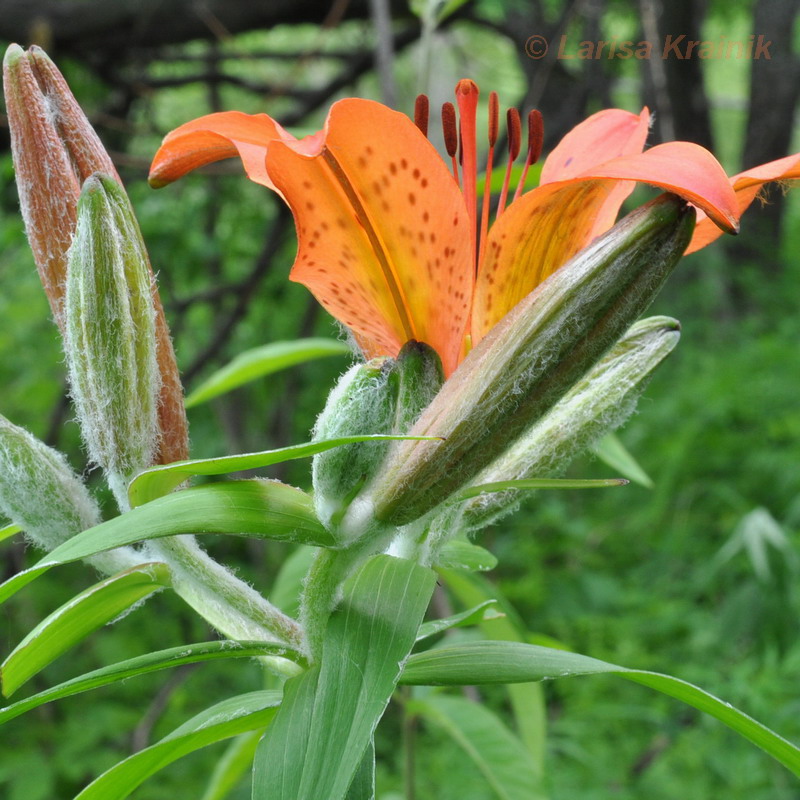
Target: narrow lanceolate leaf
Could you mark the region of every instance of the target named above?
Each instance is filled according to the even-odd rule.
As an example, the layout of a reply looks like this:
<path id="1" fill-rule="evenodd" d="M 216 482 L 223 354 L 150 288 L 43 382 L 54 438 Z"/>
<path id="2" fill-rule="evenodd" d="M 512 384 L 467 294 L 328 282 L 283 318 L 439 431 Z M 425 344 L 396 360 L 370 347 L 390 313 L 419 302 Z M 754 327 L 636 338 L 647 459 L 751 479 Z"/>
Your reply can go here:
<path id="1" fill-rule="evenodd" d="M 498 562 L 496 557 L 489 551 L 484 548 L 462 539 L 454 539 L 445 543 L 436 557 L 435 567 L 464 570 L 469 572 L 480 571 L 488 571 L 494 569 Z"/>
<path id="2" fill-rule="evenodd" d="M 504 615 L 480 622 L 480 630 L 483 636 L 493 640 L 522 642 L 527 640 L 528 631 L 513 607 L 491 583 L 479 574 L 439 568 L 440 577 L 448 591 L 454 595 L 462 605 L 470 606 L 491 598 L 498 602 L 498 610 Z M 542 687 L 540 683 L 520 683 L 507 686 L 517 732 L 531 756 L 531 761 L 540 780 L 544 782 L 547 732 L 547 714 Z"/>
<path id="3" fill-rule="evenodd" d="M 246 732 L 263 729 L 269 725 L 281 700 L 280 691 L 259 691 L 227 699 L 198 714 L 157 743 L 131 756 L 110 769 L 84 789 L 74 800 L 121 800 L 129 795 L 150 776 L 182 757 L 211 744 Z"/>
<path id="4" fill-rule="evenodd" d="M 484 706 L 464 698 L 441 695 L 431 695 L 422 700 L 412 700 L 407 707 L 407 712 L 420 715 L 424 720 L 441 728 L 460 746 L 479 769 L 497 800 L 544 800 L 545 796 L 529 755 L 522 743 L 493 712 Z"/>
<path id="5" fill-rule="evenodd" d="M 305 657 L 293 648 L 272 642 L 238 642 L 227 640 L 216 640 L 208 642 L 185 645 L 147 654 L 110 665 L 77 677 L 0 709 L 0 725 L 33 709 L 54 701 L 139 676 L 187 664 L 200 663 L 213 660 L 267 656 L 286 658 L 300 665 L 306 665 Z"/>
<path id="6" fill-rule="evenodd" d="M 254 380 L 299 364 L 324 357 L 343 356 L 350 353 L 350 348 L 346 343 L 334 340 L 321 338 L 307 338 L 293 341 L 277 342 L 251 349 L 238 354 L 232 361 L 214 373 L 186 397 L 186 408 L 198 405 Z"/>
<path id="7" fill-rule="evenodd" d="M 246 774 L 250 772 L 254 756 L 262 734 L 260 730 L 240 735 L 230 743 L 225 752 L 216 765 L 201 800 L 225 800 L 236 787 Z"/>
<path id="8" fill-rule="evenodd" d="M 21 526 L 12 523 L 1 528 L 0 529 L 0 542 L 5 540 L 12 537 L 23 530 Z"/>
<path id="9" fill-rule="evenodd" d="M 420 626 L 416 641 L 419 642 L 432 637 L 444 631 L 457 627 L 464 627 L 477 625 L 483 621 L 504 616 L 492 608 L 496 605 L 496 600 L 488 600 L 475 607 L 451 616 L 427 622 Z"/>
<path id="10" fill-rule="evenodd" d="M 311 499 L 299 489 L 277 482 L 257 480 L 246 480 L 202 486 L 171 494 L 82 532 L 54 550 L 32 567 L 14 576 L 0 586 L 0 604 L 53 566 L 75 561 L 106 550 L 142 541 L 188 533 L 201 534 L 208 533 L 237 535 L 330 547 L 333 543 L 332 537 L 314 516 Z"/>
<path id="11" fill-rule="evenodd" d="M 325 634 L 320 662 L 305 674 L 287 681 L 282 707 L 259 748 L 254 767 L 254 800 L 341 800 L 345 798 L 395 686 L 401 666 L 413 646 L 418 628 L 435 586 L 435 573 L 411 562 L 382 555 L 371 558 L 346 582 L 343 602 L 331 616 Z"/>
<path id="12" fill-rule="evenodd" d="M 361 442 L 394 440 L 410 438 L 406 436 L 382 435 L 365 435 L 330 439 L 253 453 L 205 459 L 184 461 L 152 468 L 138 474 L 129 485 L 128 494 L 131 506 L 136 507 L 152 501 L 167 494 L 190 477 L 201 475 L 221 475 L 244 470 L 261 468 L 291 460 L 309 457 L 322 452 L 345 445 Z"/>
<path id="13" fill-rule="evenodd" d="M 0 668 L 3 696 L 10 696 L 29 679 L 77 643 L 151 594 L 168 585 L 170 581 L 168 568 L 162 563 L 146 563 L 113 576 L 91 587 L 70 600 L 50 615 L 32 630 L 5 660 Z"/>
<path id="14" fill-rule="evenodd" d="M 592 448 L 595 455 L 618 473 L 638 484 L 646 488 L 653 488 L 654 482 L 634 457 L 623 444 L 617 435 L 613 433 L 609 433 L 597 442 Z"/>
<path id="15" fill-rule="evenodd" d="M 630 481 L 623 479 L 525 479 L 501 481 L 473 486 L 462 490 L 454 497 L 454 503 L 475 497 L 485 493 L 497 493 L 512 490 L 570 489 L 587 489 L 617 487 L 627 485 Z"/>
<path id="16" fill-rule="evenodd" d="M 722 700 L 687 682 L 671 676 L 647 671 L 630 669 L 571 652 L 521 643 L 483 641 L 439 648 L 412 656 L 407 664 L 400 682 L 417 685 L 474 685 L 525 682 L 579 675 L 610 673 L 644 685 L 675 698 L 716 718 L 772 756 L 795 774 L 800 775 L 800 749 L 763 725 Z"/>

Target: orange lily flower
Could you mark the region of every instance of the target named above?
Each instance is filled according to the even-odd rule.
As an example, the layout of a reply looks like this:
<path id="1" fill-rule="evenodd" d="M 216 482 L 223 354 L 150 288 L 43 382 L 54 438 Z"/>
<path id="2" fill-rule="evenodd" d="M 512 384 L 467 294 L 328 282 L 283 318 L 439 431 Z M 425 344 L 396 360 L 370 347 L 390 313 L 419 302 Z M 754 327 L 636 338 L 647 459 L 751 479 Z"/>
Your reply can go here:
<path id="1" fill-rule="evenodd" d="M 647 108 L 638 115 L 616 109 L 598 112 L 569 132 L 543 163 L 540 187 L 522 194 L 523 178 L 512 202 L 505 208 L 511 166 L 520 151 L 520 117 L 513 108 L 508 115 L 509 153 L 505 185 L 490 228 L 490 196 L 478 197 L 476 113 L 479 88 L 470 80 L 462 80 L 455 89 L 460 122 L 451 103 L 444 105 L 442 119 L 452 171 L 427 138 L 427 97 L 419 98 L 415 121 L 376 102 L 360 99 L 343 99 L 332 106 L 322 131 L 298 140 L 265 114 L 215 113 L 190 122 L 169 133 L 155 157 L 150 174 L 151 185 L 158 188 L 205 164 L 239 155 L 250 179 L 279 193 L 293 211 L 300 245 L 290 278 L 307 286 L 327 310 L 350 329 L 367 357 L 397 354 L 405 342 L 414 339 L 430 344 L 441 356 L 446 375 L 452 373 L 468 351 L 525 296 L 615 222 L 622 204 L 639 181 L 680 195 L 699 208 L 698 243 L 716 238 L 717 227 L 735 233 L 739 215 L 766 180 L 794 176 L 798 165 L 786 159 L 764 173 L 747 173 L 732 185 L 714 156 L 698 145 L 677 141 L 643 150 L 650 120 Z M 525 172 L 538 159 L 542 137 L 541 115 L 531 111 Z M 491 93 L 487 176 L 491 171 L 498 131 L 498 95 Z"/>

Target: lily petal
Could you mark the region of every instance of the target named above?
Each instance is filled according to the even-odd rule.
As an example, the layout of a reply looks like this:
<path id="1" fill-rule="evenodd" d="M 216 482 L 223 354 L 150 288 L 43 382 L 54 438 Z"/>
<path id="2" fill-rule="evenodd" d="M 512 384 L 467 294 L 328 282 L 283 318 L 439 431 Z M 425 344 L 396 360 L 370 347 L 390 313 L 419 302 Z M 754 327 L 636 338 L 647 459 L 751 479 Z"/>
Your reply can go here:
<path id="1" fill-rule="evenodd" d="M 370 100 L 346 99 L 332 106 L 318 155 L 309 156 L 290 143 L 270 147 L 265 162 L 269 176 L 292 209 L 298 232 L 299 248 L 290 278 L 307 286 L 335 317 L 352 329 L 369 354 L 395 355 L 409 338 L 428 343 L 440 354 L 446 373 L 452 372 L 458 361 L 466 327 L 473 284 L 472 257 L 466 206 L 461 192 L 437 152 L 409 118 Z"/>
<path id="2" fill-rule="evenodd" d="M 650 117 L 649 110 L 645 107 L 639 115 L 619 109 L 610 109 L 597 112 L 576 126 L 564 136 L 545 161 L 542 168 L 540 183 L 544 184 L 573 178 L 598 165 L 618 157 L 642 153 L 648 132 Z"/>
<path id="3" fill-rule="evenodd" d="M 758 195 L 765 183 L 774 181 L 800 179 L 800 154 L 795 154 L 759 166 L 735 175 L 730 179 L 735 193 L 740 215 L 744 212 Z M 694 234 L 686 253 L 691 253 L 701 249 L 723 234 L 710 218 L 704 212 L 699 212 Z"/>
<path id="4" fill-rule="evenodd" d="M 152 163 L 149 178 L 150 185 L 154 188 L 161 188 L 195 169 L 223 159 L 239 156 L 249 178 L 255 182 L 274 189 L 265 167 L 265 159 L 268 146 L 275 141 L 295 141 L 294 137 L 266 114 L 251 115 L 233 111 L 215 113 L 198 118 L 175 129 L 166 136 Z"/>
<path id="5" fill-rule="evenodd" d="M 654 185 L 676 194 L 697 205 L 729 229 L 735 227 L 738 212 L 735 195 L 721 166 L 707 150 L 689 143 L 677 142 L 657 146 L 641 154 L 616 158 L 568 180 L 545 184 L 523 195 L 502 215 L 489 232 L 486 253 L 478 278 L 473 309 L 472 336 L 474 345 L 516 304 L 598 235 L 598 214 L 607 216 L 620 181 L 638 181 Z"/>
<path id="6" fill-rule="evenodd" d="M 613 159 L 642 153 L 649 132 L 650 112 L 646 106 L 638 115 L 619 109 L 608 109 L 595 113 L 566 134 L 544 162 L 539 185 L 571 179 Z M 609 229 L 616 220 L 621 206 L 634 190 L 636 183 L 625 181 L 618 184 L 601 206 L 595 209 L 595 225 L 590 235 L 589 240 Z"/>

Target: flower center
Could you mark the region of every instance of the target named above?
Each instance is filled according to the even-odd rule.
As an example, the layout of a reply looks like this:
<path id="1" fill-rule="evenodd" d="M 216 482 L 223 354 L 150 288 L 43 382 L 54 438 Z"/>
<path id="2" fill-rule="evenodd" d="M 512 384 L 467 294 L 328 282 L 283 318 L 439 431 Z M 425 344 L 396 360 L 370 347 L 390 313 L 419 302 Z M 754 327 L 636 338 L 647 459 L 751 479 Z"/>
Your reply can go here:
<path id="1" fill-rule="evenodd" d="M 445 102 L 440 110 L 445 149 L 452 163 L 453 174 L 464 195 L 475 242 L 475 270 L 476 276 L 482 263 L 492 206 L 491 180 L 499 134 L 499 99 L 496 92 L 490 92 L 488 118 L 488 150 L 480 218 L 478 212 L 477 111 L 479 88 L 472 80 L 464 79 L 457 84 L 455 93 L 458 112 L 454 103 Z M 519 111 L 512 107 L 507 110 L 506 123 L 508 158 L 501 191 L 495 209 L 495 220 L 502 214 L 506 206 L 514 164 L 521 151 L 522 127 Z M 537 163 L 541 155 L 544 131 L 542 114 L 534 108 L 527 115 L 528 143 L 526 156 L 512 202 L 522 194 L 530 166 Z M 421 94 L 416 98 L 414 122 L 427 138 L 430 106 L 428 95 Z"/>

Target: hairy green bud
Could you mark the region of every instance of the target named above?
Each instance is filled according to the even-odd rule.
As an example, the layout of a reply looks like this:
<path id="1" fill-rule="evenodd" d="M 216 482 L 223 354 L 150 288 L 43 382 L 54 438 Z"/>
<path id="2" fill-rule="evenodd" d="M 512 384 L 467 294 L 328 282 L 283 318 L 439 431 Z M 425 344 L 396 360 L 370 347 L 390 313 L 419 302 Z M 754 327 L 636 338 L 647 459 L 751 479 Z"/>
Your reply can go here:
<path id="1" fill-rule="evenodd" d="M 325 406 L 316 423 L 313 435 L 313 441 L 349 436 L 392 433 L 396 415 L 397 381 L 393 371 L 394 360 L 386 358 L 377 358 L 368 362 L 354 365 L 341 378 L 330 394 Z M 312 475 L 316 512 L 322 523 L 331 529 L 336 528 L 353 500 L 384 460 L 387 450 L 387 442 L 368 442 L 342 446 L 314 456 L 312 464 Z"/>
<path id="2" fill-rule="evenodd" d="M 26 430 L 13 424 L 0 414 L 0 511 L 23 529 L 28 541 L 48 552 L 78 533 L 101 522 L 100 511 L 95 500 L 80 479 L 69 466 L 62 454 L 46 445 Z M 100 571 L 110 574 L 142 562 L 132 548 L 124 547 L 92 557 L 88 561 Z"/>
<path id="3" fill-rule="evenodd" d="M 639 398 L 656 369 L 674 349 L 680 339 L 680 325 L 676 320 L 660 316 L 646 319 L 634 324 L 625 335 L 542 419 L 535 423 L 511 448 L 477 476 L 471 483 L 475 485 L 518 479 L 556 477 L 579 455 L 601 437 L 621 426 L 634 411 Z M 489 493 L 473 498 L 465 504 L 460 526 L 475 531 L 495 522 L 516 508 L 522 495 L 519 491 L 510 490 L 505 492 Z"/>
<path id="4" fill-rule="evenodd" d="M 62 454 L 46 445 L 26 430 L 15 425 L 0 414 L 0 510 L 15 523 L 20 525 L 33 543 L 49 551 L 77 533 L 100 522 L 100 511 L 95 501 L 79 478 L 71 469 Z"/>
<path id="5" fill-rule="evenodd" d="M 79 202 L 77 228 L 69 254 L 65 310 L 66 326 L 65 349 L 74 403 L 85 443 L 93 460 L 102 467 L 119 502 L 125 507 L 126 483 L 136 472 L 151 465 L 158 445 L 158 404 L 160 377 L 156 355 L 155 313 L 149 264 L 138 225 L 124 190 L 113 178 L 98 173 L 85 181 Z"/>
<path id="6" fill-rule="evenodd" d="M 398 448 L 369 498 L 375 519 L 395 525 L 407 524 L 431 511 L 512 445 L 532 424 L 543 416 L 602 356 L 648 306 L 688 245 L 694 227 L 695 211 L 674 195 L 665 195 L 633 212 L 555 273 L 513 309 L 465 359 L 409 433 L 442 437 L 443 441 L 408 441 Z"/>

